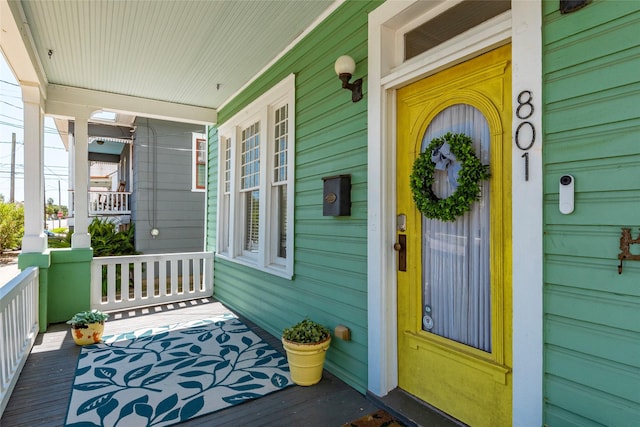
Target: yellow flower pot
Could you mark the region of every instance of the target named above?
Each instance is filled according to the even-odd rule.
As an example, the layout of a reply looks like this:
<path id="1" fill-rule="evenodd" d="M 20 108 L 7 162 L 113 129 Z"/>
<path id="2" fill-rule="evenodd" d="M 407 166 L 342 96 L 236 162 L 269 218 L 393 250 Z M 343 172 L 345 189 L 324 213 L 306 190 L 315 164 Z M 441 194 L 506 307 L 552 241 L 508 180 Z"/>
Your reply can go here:
<path id="1" fill-rule="evenodd" d="M 104 331 L 104 321 L 99 323 L 92 323 L 81 325 L 72 325 L 71 329 L 74 340 L 77 345 L 86 345 L 98 343 L 101 341 L 101 338 Z"/>
<path id="2" fill-rule="evenodd" d="M 297 384 L 303 386 L 308 386 L 316 384 L 321 380 L 323 367 L 325 356 L 331 341 L 331 336 L 327 339 L 317 344 L 302 344 L 289 341 L 283 338 L 282 342 L 286 352 L 292 381 Z"/>

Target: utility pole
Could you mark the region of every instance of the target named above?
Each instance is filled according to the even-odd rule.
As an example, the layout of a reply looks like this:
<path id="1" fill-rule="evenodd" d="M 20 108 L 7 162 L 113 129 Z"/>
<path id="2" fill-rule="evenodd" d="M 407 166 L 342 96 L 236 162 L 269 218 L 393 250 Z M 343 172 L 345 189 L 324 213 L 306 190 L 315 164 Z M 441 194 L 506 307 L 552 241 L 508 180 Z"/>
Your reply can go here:
<path id="1" fill-rule="evenodd" d="M 11 165 L 10 178 L 11 176 L 9 203 L 15 203 L 15 161 L 16 139 L 16 133 L 12 133 L 12 137 L 11 160 Z"/>

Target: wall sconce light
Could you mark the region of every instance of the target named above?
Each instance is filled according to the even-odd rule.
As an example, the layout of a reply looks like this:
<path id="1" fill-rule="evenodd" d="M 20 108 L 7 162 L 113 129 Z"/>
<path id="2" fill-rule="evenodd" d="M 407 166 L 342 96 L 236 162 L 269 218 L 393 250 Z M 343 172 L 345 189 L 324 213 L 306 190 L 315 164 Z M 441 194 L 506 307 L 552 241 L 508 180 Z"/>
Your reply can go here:
<path id="1" fill-rule="evenodd" d="M 342 82 L 342 88 L 352 90 L 352 102 L 357 102 L 362 99 L 362 78 L 356 80 L 352 83 L 349 82 L 355 70 L 356 66 L 355 62 L 349 55 L 343 55 L 337 59 L 334 66 L 336 74 L 337 74 Z"/>

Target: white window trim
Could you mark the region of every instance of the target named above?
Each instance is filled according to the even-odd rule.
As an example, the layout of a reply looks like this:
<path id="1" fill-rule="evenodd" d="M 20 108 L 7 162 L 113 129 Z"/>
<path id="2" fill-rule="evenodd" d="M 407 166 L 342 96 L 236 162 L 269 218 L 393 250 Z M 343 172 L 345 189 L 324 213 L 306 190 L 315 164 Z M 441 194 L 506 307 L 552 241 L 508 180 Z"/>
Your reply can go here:
<path id="1" fill-rule="evenodd" d="M 270 89 L 219 127 L 218 207 L 217 228 L 219 237 L 229 229 L 229 247 L 224 249 L 222 239 L 217 239 L 217 257 L 288 279 L 293 279 L 294 235 L 294 208 L 295 110 L 295 75 L 291 74 Z M 246 253 L 243 249 L 244 221 L 242 217 L 243 210 L 240 189 L 240 167 L 241 157 L 239 151 L 242 129 L 260 120 L 260 167 L 259 248 L 257 253 Z M 274 223 L 271 192 L 272 187 L 273 151 L 272 143 L 274 138 L 273 120 L 273 110 L 285 104 L 288 104 L 287 189 L 287 234 L 286 239 L 287 259 L 280 258 L 274 255 L 275 246 L 272 241 L 276 237 L 271 234 L 271 227 Z M 224 224 L 222 212 L 224 195 L 224 147 L 223 142 L 227 139 L 231 141 L 231 162 L 232 166 L 230 186 L 230 212 L 228 224 Z"/>
<path id="2" fill-rule="evenodd" d="M 205 188 L 198 188 L 197 185 L 197 140 L 204 139 L 207 143 L 208 148 L 208 142 L 206 134 L 196 133 L 192 133 L 192 156 L 191 160 L 192 166 L 192 183 L 191 192 L 206 192 L 207 174 L 207 157 L 205 154 Z"/>

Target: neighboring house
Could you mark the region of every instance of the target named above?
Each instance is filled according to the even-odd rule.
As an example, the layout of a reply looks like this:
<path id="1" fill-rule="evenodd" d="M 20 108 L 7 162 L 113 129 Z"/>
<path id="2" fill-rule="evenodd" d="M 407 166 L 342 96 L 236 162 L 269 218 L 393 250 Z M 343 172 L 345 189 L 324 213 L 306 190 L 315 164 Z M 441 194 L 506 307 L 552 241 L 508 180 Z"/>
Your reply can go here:
<path id="1" fill-rule="evenodd" d="M 137 250 L 144 253 L 201 252 L 204 247 L 205 190 L 205 176 L 202 165 L 203 149 L 203 140 L 206 154 L 206 138 L 204 126 L 141 118 L 135 120 L 135 137 L 133 146 L 132 191 L 132 216 L 136 229 L 135 238 Z"/>
<path id="2" fill-rule="evenodd" d="M 205 249 L 215 254 L 215 297 L 274 335 L 306 316 L 333 328 L 342 324 L 351 330 L 351 341 L 333 339 L 325 367 L 360 392 L 380 397 L 398 388 L 472 426 L 640 426 L 640 293 L 636 243 L 640 221 L 637 211 L 640 108 L 638 104 L 640 3 L 629 1 L 349 1 L 339 2 L 273 62 L 217 104 L 215 118 L 198 109 L 173 113 L 197 116 L 192 122 L 208 125 Z M 447 131 L 471 136 L 477 156 L 492 172 L 471 211 L 451 223 L 422 218 L 408 184 L 416 157 Z M 131 205 L 144 236 L 157 227 L 158 238 L 189 236 L 172 232 L 164 216 L 194 221 L 176 201 L 173 184 L 183 177 L 182 192 L 198 186 L 187 179 L 188 162 L 172 168 L 166 163 L 172 143 L 158 139 L 155 152 L 146 150 L 150 141 L 168 129 L 156 120 L 137 119 L 133 157 L 130 191 L 145 193 Z M 91 252 L 80 234 L 71 253 L 53 252 L 47 280 L 59 287 L 66 271 L 56 260 L 74 256 L 75 270 L 87 273 Z M 363 78 L 363 99 L 355 103 L 334 72 L 334 61 L 346 53 L 357 64 L 348 82 Z M 26 220 L 22 265 L 47 265 L 48 253 L 39 253 L 34 220 Z M 452 193 L 445 176 L 432 190 L 442 200 Z M 172 68 L 174 58 L 169 54 L 158 62 Z M 24 206 L 35 206 L 42 201 L 33 195 Z M 346 201 L 343 211 L 334 214 L 335 204 Z M 96 95 L 93 105 L 112 102 Z M 631 228 L 631 239 L 625 242 L 623 228 Z M 201 172 L 205 162 L 196 158 L 195 168 Z M 346 184 L 338 190 L 326 187 L 336 182 Z M 64 99 L 53 86 L 53 99 Z"/>
<path id="3" fill-rule="evenodd" d="M 112 221 L 122 230 L 135 223 L 135 245 L 138 252 L 149 254 L 154 253 L 190 252 L 202 251 L 204 245 L 204 227 L 206 179 L 206 139 L 205 126 L 114 114 L 110 116 L 102 113 L 92 116 L 95 121 L 89 123 L 89 142 L 88 146 L 89 176 L 88 217 Z M 72 138 L 63 138 L 67 146 L 73 144 L 74 122 L 62 122 L 58 121 L 58 127 Z M 74 204 L 83 199 L 72 191 Z M 75 221 L 72 215 L 69 221 L 72 227 Z M 69 170 L 73 179 L 73 166 Z M 73 165 L 73 155 L 69 164 Z"/>

